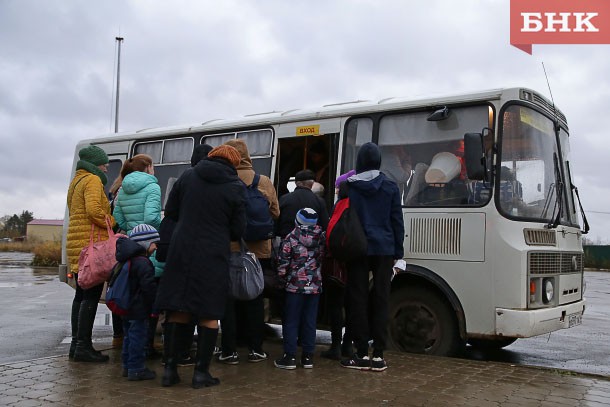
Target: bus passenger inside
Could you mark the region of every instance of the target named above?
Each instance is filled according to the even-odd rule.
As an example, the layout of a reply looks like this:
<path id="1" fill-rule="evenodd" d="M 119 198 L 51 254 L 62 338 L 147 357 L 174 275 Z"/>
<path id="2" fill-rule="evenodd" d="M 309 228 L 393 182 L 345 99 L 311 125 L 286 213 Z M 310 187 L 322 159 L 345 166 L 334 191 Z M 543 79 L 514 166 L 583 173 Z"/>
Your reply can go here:
<path id="1" fill-rule="evenodd" d="M 380 145 L 380 149 L 382 156 L 380 171 L 397 184 L 400 190 L 401 202 L 403 201 L 407 185 L 411 176 L 412 171 L 411 158 L 405 145 Z"/>

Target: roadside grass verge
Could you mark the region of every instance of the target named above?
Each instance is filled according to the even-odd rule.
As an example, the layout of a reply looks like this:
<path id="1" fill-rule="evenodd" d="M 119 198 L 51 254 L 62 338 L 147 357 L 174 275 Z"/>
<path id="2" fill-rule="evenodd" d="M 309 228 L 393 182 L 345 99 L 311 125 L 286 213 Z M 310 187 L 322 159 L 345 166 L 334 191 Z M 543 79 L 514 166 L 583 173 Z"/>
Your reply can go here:
<path id="1" fill-rule="evenodd" d="M 32 266 L 53 267 L 59 266 L 61 262 L 61 241 L 48 241 L 46 242 L 4 242 L 0 243 L 0 252 L 26 252 L 34 254 L 31 264 Z"/>

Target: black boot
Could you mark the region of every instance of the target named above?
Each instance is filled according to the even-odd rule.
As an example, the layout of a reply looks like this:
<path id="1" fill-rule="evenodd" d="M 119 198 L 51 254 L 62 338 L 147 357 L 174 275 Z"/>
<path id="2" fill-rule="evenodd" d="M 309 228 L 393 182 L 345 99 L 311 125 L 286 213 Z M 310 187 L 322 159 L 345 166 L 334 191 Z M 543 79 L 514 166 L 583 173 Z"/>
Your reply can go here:
<path id="1" fill-rule="evenodd" d="M 152 359 L 160 357 L 161 353 L 156 350 L 154 346 L 154 342 L 156 335 L 156 329 L 159 318 L 157 317 L 149 317 L 148 320 L 147 339 L 145 349 L 147 358 Z"/>
<path id="2" fill-rule="evenodd" d="M 69 351 L 69 359 L 73 359 L 77 341 L 78 325 L 79 314 L 81 303 L 74 300 L 72 304 L 71 315 L 71 337 L 72 335 L 71 343 Z"/>
<path id="3" fill-rule="evenodd" d="M 177 369 L 177 364 L 180 357 L 183 353 L 183 349 L 184 337 L 188 331 L 189 325 L 172 322 L 164 322 L 164 355 L 165 365 L 162 380 L 162 386 L 167 387 L 171 386 L 180 382 L 180 378 Z"/>
<path id="4" fill-rule="evenodd" d="M 331 334 L 331 346 L 328 350 L 320 352 L 321 357 L 334 360 L 341 360 L 341 338 L 342 330 L 340 325 L 338 329 L 332 329 Z"/>
<path id="5" fill-rule="evenodd" d="M 218 328 L 214 329 L 203 327 L 198 327 L 197 350 L 196 363 L 192 380 L 192 387 L 196 389 L 203 387 L 208 387 L 220 384 L 220 380 L 211 376 L 209 372 L 209 368 L 218 335 Z"/>
<path id="6" fill-rule="evenodd" d="M 91 362 L 106 362 L 109 360 L 109 356 L 103 355 L 92 347 L 92 331 L 97 308 L 97 302 L 92 300 L 83 300 L 81 303 L 78 318 L 78 324 L 77 341 L 74 354 L 74 361 Z"/>
<path id="7" fill-rule="evenodd" d="M 341 356 L 344 357 L 351 357 L 354 353 L 351 337 L 351 334 L 350 336 L 346 330 L 346 333 L 344 334 L 342 343 L 341 348 Z"/>
<path id="8" fill-rule="evenodd" d="M 327 350 L 321 352 L 320 356 L 327 359 L 336 360 L 340 360 L 341 358 L 341 347 L 339 343 L 332 342 L 331 347 Z"/>

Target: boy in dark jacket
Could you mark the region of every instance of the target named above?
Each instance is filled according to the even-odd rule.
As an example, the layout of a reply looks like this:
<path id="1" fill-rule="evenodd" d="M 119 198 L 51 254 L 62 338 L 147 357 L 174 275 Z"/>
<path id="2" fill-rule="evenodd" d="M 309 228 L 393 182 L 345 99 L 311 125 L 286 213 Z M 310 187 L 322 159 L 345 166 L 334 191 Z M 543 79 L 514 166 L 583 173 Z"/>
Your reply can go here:
<path id="1" fill-rule="evenodd" d="M 399 188 L 396 183 L 388 179 L 379 169 L 381 165 L 381 155 L 377 144 L 369 142 L 362 145 L 358 153 L 356 163 L 356 174 L 348 178 L 348 194 L 350 201 L 350 208 L 356 211 L 367 238 L 367 253 L 353 253 L 353 258 L 346 263 L 348 276 L 346 290 L 349 307 L 348 318 L 348 330 L 352 335 L 358 352 L 351 357 L 341 362 L 342 366 L 350 369 L 382 371 L 388 368 L 382 352 L 386 349 L 390 290 L 394 263 L 404 257 L 403 243 L 405 234 Z M 373 338 L 373 348 L 372 359 L 369 359 L 369 338 Z M 372 290 L 370 286 L 369 273 L 372 273 Z"/>
<path id="2" fill-rule="evenodd" d="M 283 325 L 284 356 L 274 362 L 276 367 L 283 369 L 296 369 L 297 336 L 300 339 L 303 351 L 301 359 L 301 363 L 304 368 L 313 368 L 313 353 L 315 348 L 317 312 L 319 299 L 322 289 L 321 267 L 324 250 L 325 234 L 321 227 L 317 225 L 318 217 L 317 213 L 311 208 L 302 208 L 297 212 L 293 231 L 288 234 L 282 243 L 281 250 L 279 254 L 278 277 L 285 282 L 284 286 L 286 292 Z"/>
<path id="3" fill-rule="evenodd" d="M 156 373 L 145 367 L 148 318 L 151 313 L 156 294 L 156 284 L 154 280 L 155 268 L 148 257 L 156 250 L 156 244 L 160 238 L 156 228 L 146 224 L 139 224 L 129 232 L 129 239 L 123 238 L 118 239 L 116 245 L 116 258 L 119 263 L 131 262 L 128 266 L 130 299 L 128 312 L 123 318 L 124 337 L 122 353 L 123 377 L 128 377 L 129 381 L 150 380 L 156 378 Z"/>

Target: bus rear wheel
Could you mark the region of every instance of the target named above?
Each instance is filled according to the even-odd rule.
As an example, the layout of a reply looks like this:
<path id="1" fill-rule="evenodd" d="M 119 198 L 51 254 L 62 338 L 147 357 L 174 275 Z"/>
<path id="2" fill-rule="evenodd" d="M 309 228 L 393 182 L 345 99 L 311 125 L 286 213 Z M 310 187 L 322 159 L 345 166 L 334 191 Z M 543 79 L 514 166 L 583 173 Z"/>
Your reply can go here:
<path id="1" fill-rule="evenodd" d="M 463 351 L 464 343 L 459 334 L 457 322 L 453 311 L 437 293 L 427 288 L 413 287 L 408 287 L 396 291 L 391 294 L 388 330 L 389 347 L 395 350 L 443 356 L 453 356 Z"/>
<path id="2" fill-rule="evenodd" d="M 477 339 L 473 338 L 468 340 L 468 344 L 476 349 L 489 351 L 498 350 L 510 345 L 515 342 L 518 338 L 511 338 L 489 339 Z"/>

